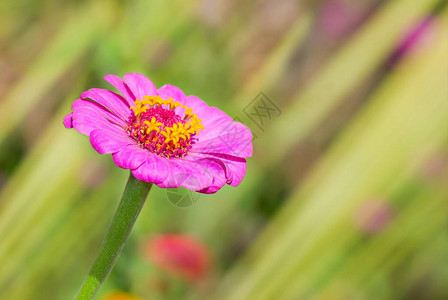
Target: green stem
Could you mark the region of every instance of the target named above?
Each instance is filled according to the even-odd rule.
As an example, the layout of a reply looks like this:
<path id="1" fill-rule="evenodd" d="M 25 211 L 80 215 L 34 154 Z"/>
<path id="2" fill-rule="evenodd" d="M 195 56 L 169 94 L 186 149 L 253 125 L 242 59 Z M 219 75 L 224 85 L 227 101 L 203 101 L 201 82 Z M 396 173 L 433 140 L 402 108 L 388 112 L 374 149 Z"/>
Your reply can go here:
<path id="1" fill-rule="evenodd" d="M 153 184 L 138 180 L 131 173 L 118 208 L 114 216 L 97 257 L 87 277 L 76 295 L 75 300 L 89 300 L 93 298 L 104 281 L 110 272 L 128 237 L 142 207 Z"/>

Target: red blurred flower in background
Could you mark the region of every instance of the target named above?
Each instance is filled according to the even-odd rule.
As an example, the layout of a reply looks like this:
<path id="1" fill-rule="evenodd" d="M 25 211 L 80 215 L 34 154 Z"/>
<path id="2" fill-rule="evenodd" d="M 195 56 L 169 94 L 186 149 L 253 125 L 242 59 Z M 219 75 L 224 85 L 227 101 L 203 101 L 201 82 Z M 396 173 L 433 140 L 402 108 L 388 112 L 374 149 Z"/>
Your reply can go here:
<path id="1" fill-rule="evenodd" d="M 180 234 L 164 234 L 149 239 L 145 244 L 145 257 L 156 266 L 167 273 L 180 277 L 189 281 L 199 281 L 205 278 L 210 269 L 211 263 L 211 256 L 208 248 L 198 240 L 192 236 Z"/>

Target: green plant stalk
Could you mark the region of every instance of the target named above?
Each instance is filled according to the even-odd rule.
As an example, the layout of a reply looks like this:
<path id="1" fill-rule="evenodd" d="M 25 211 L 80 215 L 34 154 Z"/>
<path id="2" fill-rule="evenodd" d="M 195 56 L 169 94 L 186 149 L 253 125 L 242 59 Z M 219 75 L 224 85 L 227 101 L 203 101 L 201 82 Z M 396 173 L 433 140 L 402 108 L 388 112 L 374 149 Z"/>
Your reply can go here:
<path id="1" fill-rule="evenodd" d="M 134 224 L 138 216 L 152 186 L 152 183 L 143 182 L 137 179 L 130 173 L 128 181 L 122 196 L 121 201 L 114 216 L 101 248 L 97 257 L 87 277 L 80 288 L 74 300 L 86 300 L 93 299 L 98 290 L 110 272 L 117 258 L 126 242 Z"/>

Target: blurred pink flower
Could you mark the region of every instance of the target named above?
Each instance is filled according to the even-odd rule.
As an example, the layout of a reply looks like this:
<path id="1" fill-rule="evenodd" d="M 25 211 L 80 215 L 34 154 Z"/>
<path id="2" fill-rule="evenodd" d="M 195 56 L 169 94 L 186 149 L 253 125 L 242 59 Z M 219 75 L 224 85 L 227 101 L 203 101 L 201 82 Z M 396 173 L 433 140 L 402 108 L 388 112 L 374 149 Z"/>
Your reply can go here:
<path id="1" fill-rule="evenodd" d="M 145 255 L 148 260 L 162 270 L 168 273 L 179 276 L 190 281 L 197 281 L 203 279 L 207 274 L 211 265 L 211 257 L 208 248 L 198 240 L 188 235 L 174 234 L 167 234 L 157 236 L 148 240 L 145 246 Z"/>
<path id="2" fill-rule="evenodd" d="M 431 41 L 435 39 L 436 28 L 433 16 L 428 16 L 419 22 L 412 28 L 405 33 L 402 37 L 396 49 L 389 60 L 391 64 L 395 62 L 404 55 L 411 54 L 417 52 L 422 48 L 431 43 Z"/>
<path id="3" fill-rule="evenodd" d="M 318 26 L 329 36 L 335 38 L 340 38 L 351 31 L 360 19 L 361 17 L 357 11 L 351 6 L 347 4 L 340 0 L 331 0 L 324 3 L 321 9 L 318 21 Z"/>
<path id="4" fill-rule="evenodd" d="M 115 164 L 121 168 L 130 169 L 135 177 L 140 180 L 153 183 L 163 188 L 176 188 L 181 186 L 203 193 L 214 193 L 227 184 L 237 187 L 246 173 L 246 158 L 252 156 L 252 133 L 243 123 L 235 122 L 226 114 L 217 108 L 208 106 L 204 101 L 195 96 L 186 96 L 178 87 L 167 85 L 157 89 L 151 80 L 141 74 L 133 73 L 123 75 L 124 82 L 116 75 L 108 75 L 104 78 L 119 90 L 122 95 L 104 89 L 94 88 L 82 93 L 80 98 L 74 101 L 72 107 L 73 112 L 64 117 L 65 128 L 74 128 L 81 133 L 90 137 L 90 141 L 95 150 L 102 154 L 112 153 Z"/>
<path id="5" fill-rule="evenodd" d="M 367 233 L 372 234 L 378 233 L 388 226 L 393 217 L 394 213 L 392 207 L 388 203 L 381 199 L 372 199 L 361 204 L 356 211 L 354 218 L 358 228 Z"/>
<path id="6" fill-rule="evenodd" d="M 139 298 L 130 294 L 119 291 L 115 291 L 111 293 L 110 293 L 105 296 L 100 299 L 102 300 L 141 300 L 141 298 Z"/>
<path id="7" fill-rule="evenodd" d="M 438 179 L 446 178 L 448 167 L 448 157 L 446 153 L 442 152 L 434 153 L 425 160 L 420 168 L 419 173 L 419 177 L 424 180 L 429 181 L 434 181 Z"/>

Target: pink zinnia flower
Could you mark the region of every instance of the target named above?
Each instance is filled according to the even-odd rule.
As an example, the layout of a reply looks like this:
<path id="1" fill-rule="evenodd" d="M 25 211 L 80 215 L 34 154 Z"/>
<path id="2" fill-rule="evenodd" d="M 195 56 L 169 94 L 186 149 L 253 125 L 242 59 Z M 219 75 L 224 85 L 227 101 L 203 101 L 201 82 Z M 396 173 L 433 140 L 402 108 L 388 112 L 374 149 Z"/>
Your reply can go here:
<path id="1" fill-rule="evenodd" d="M 243 123 L 235 122 L 225 113 L 215 107 L 210 107 L 202 100 L 194 95 L 186 96 L 178 87 L 167 85 L 157 89 L 151 80 L 141 74 L 133 73 L 122 76 L 124 81 L 114 75 L 108 75 L 103 78 L 117 88 L 121 95 L 105 89 L 94 88 L 82 93 L 80 98 L 74 101 L 72 107 L 73 112 L 64 117 L 65 128 L 74 128 L 81 133 L 89 136 L 93 148 L 101 154 L 112 154 L 115 164 L 121 168 L 130 169 L 135 177 L 140 180 L 153 183 L 163 188 L 176 188 L 182 186 L 192 190 L 204 193 L 214 193 L 226 184 L 237 187 L 246 173 L 246 159 L 252 155 L 252 133 Z"/>
<path id="2" fill-rule="evenodd" d="M 167 234 L 163 235 L 157 236 L 148 240 L 145 246 L 145 254 L 148 260 L 159 268 L 164 271 L 181 277 L 191 281 L 196 281 L 204 278 L 210 268 L 210 255 L 207 247 L 199 241 L 191 236 L 179 234 Z"/>

